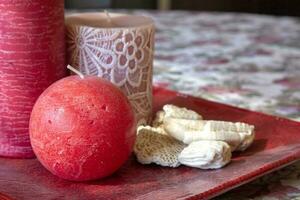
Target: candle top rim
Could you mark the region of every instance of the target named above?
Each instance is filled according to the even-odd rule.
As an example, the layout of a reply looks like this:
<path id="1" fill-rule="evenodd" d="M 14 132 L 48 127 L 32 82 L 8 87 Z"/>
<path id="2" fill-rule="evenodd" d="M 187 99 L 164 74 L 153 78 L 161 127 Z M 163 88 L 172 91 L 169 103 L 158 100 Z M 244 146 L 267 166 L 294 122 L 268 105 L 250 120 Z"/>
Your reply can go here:
<path id="1" fill-rule="evenodd" d="M 90 12 L 86 13 L 82 13 L 70 14 L 65 17 L 65 24 L 68 25 L 81 26 L 86 27 L 90 27 L 100 29 L 121 29 L 140 28 L 142 27 L 154 25 L 154 22 L 152 18 L 146 16 L 138 15 L 134 15 L 118 13 L 109 13 L 109 14 L 111 21 L 108 20 L 107 15 L 103 12 Z"/>

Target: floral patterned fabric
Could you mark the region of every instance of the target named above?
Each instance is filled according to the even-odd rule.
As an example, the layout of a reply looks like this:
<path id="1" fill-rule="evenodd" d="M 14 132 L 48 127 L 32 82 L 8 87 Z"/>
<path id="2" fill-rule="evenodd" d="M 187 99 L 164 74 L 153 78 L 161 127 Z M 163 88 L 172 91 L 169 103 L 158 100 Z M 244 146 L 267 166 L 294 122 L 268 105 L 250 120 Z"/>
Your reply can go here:
<path id="1" fill-rule="evenodd" d="M 188 94 L 232 105 L 300 121 L 300 21 L 295 18 L 245 14 L 189 12 L 172 11 L 166 12 L 157 12 L 134 11 L 135 14 L 141 14 L 150 16 L 155 20 L 157 28 L 156 35 L 154 67 L 154 84 Z M 263 199 L 267 200 L 300 199 L 300 161 L 290 166 L 242 186 L 216 198 L 217 199 Z"/>

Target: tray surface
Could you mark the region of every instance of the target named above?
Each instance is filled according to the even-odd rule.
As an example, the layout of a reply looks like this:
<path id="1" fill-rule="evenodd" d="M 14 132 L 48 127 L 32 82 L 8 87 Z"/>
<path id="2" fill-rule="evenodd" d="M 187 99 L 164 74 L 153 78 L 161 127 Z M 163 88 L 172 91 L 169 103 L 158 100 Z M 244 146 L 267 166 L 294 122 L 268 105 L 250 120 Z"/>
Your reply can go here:
<path id="1" fill-rule="evenodd" d="M 184 95 L 164 89 L 158 88 L 154 88 L 154 110 L 157 110 L 167 103 L 170 103 L 192 109 L 200 113 L 206 119 L 210 119 L 234 121 L 241 121 L 255 125 L 256 129 L 256 138 L 252 146 L 244 152 L 234 154 L 231 164 L 222 169 L 216 170 L 201 170 L 182 166 L 174 169 L 161 167 L 154 165 L 142 165 L 136 162 L 133 155 L 124 166 L 117 172 L 113 176 L 97 181 L 79 183 L 66 181 L 55 177 L 42 167 L 36 159 L 14 159 L 0 158 L 0 193 L 8 196 L 14 199 L 58 199 L 62 200 L 67 199 L 77 200 L 82 199 L 166 199 L 207 199 L 220 194 L 233 188 L 250 181 L 260 176 L 292 163 L 300 158 L 300 123 L 281 118 L 271 116 L 205 100 Z"/>

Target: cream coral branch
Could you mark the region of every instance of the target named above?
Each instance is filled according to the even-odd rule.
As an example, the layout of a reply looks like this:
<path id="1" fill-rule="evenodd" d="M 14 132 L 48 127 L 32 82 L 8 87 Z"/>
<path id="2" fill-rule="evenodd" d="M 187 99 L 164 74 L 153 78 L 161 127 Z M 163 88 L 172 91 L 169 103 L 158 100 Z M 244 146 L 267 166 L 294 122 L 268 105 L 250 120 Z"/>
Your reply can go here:
<path id="1" fill-rule="evenodd" d="M 231 161 L 231 151 L 230 147 L 227 143 L 220 141 L 195 141 L 197 142 L 193 142 L 183 149 L 183 151 L 179 154 L 178 159 L 180 163 L 187 166 L 194 167 L 202 169 L 215 169 L 220 168 L 224 166 Z"/>
<path id="2" fill-rule="evenodd" d="M 172 167 L 176 167 L 180 165 L 178 158 L 179 153 L 181 152 L 186 145 L 179 141 L 167 135 L 161 134 L 153 129 L 142 126 L 138 128 L 138 132 L 136 142 L 134 148 L 134 152 L 136 156 L 138 161 L 143 164 L 149 164 L 154 163 L 158 165 Z"/>
<path id="3" fill-rule="evenodd" d="M 163 106 L 163 110 L 156 113 L 156 116 L 153 122 L 153 126 L 156 127 L 160 126 L 162 125 L 165 118 L 170 118 L 187 119 L 194 119 L 192 120 L 202 119 L 202 116 L 200 115 L 196 112 L 188 109 L 175 106 L 175 105 L 168 104 Z"/>
<path id="4" fill-rule="evenodd" d="M 165 118 L 164 120 L 163 127 L 166 132 L 173 137 L 185 143 L 185 144 L 189 144 L 194 141 L 205 140 L 210 140 L 227 142 L 231 147 L 232 151 L 238 150 L 240 151 L 244 150 L 249 147 L 252 143 L 255 137 L 254 130 L 254 126 L 245 123 L 237 122 L 237 123 L 221 121 L 207 120 L 189 120 L 183 119 Z"/>

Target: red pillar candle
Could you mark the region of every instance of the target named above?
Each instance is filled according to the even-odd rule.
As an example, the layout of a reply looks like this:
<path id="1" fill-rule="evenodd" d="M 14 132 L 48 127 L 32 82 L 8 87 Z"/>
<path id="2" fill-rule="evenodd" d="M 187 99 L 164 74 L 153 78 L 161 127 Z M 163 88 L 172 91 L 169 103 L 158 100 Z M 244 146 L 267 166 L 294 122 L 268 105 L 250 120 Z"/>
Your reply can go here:
<path id="1" fill-rule="evenodd" d="M 28 131 L 28 126 L 30 114 L 34 103 L 39 95 L 53 82 L 65 75 L 65 50 L 64 27 L 64 0 L 16 0 L 12 1 L 4 0 L 0 0 L 0 155 L 10 157 L 20 157 L 25 158 L 34 156 L 30 143 Z"/>

